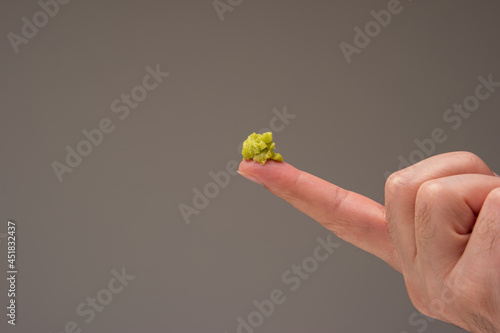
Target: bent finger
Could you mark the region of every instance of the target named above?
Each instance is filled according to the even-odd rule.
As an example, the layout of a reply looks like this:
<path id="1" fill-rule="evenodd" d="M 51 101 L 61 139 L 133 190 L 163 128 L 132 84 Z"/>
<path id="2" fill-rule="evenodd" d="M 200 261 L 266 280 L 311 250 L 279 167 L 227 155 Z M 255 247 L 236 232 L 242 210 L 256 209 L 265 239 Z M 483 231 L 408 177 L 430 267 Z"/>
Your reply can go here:
<path id="1" fill-rule="evenodd" d="M 416 256 L 415 223 L 415 208 L 417 193 L 422 184 L 428 181 L 439 178 L 462 174 L 472 174 L 493 175 L 491 169 L 478 157 L 472 153 L 464 152 L 453 152 L 432 157 L 400 171 L 390 176 L 386 184 L 385 194 L 387 218 L 392 237 L 400 259 L 403 269 L 413 270 Z"/>
<path id="2" fill-rule="evenodd" d="M 488 193 L 479 213 L 476 223 L 473 229 L 462 257 L 460 258 L 459 265 L 463 265 L 462 269 L 467 272 L 489 272 L 500 275 L 500 266 L 499 262 L 500 254 L 500 184 Z"/>
<path id="3" fill-rule="evenodd" d="M 500 179 L 494 176 L 478 175 L 458 175 L 429 181 L 423 184 L 418 191 L 416 202 L 415 228 L 417 252 L 416 257 L 421 267 L 432 272 L 432 276 L 441 277 L 447 274 L 454 268 L 464 252 L 472 230 L 476 222 L 476 218 L 487 195 L 494 189 L 500 186 Z"/>

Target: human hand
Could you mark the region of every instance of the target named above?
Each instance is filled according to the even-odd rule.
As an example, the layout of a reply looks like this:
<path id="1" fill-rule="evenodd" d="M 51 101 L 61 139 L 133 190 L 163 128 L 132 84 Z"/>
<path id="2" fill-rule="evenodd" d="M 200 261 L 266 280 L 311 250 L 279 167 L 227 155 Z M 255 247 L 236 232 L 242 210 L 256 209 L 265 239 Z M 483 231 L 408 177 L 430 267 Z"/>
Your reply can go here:
<path id="1" fill-rule="evenodd" d="M 417 309 L 424 314 L 456 325 L 473 332 L 500 332 L 500 181 L 481 159 L 471 153 L 457 152 L 433 157 L 393 174 L 387 181 L 385 191 L 385 207 L 359 194 L 345 190 L 314 176 L 296 169 L 287 163 L 268 162 L 263 166 L 255 162 L 242 161 L 239 171 L 242 175 L 262 185 L 320 223 L 341 238 L 377 256 L 403 274 L 410 298 Z"/>

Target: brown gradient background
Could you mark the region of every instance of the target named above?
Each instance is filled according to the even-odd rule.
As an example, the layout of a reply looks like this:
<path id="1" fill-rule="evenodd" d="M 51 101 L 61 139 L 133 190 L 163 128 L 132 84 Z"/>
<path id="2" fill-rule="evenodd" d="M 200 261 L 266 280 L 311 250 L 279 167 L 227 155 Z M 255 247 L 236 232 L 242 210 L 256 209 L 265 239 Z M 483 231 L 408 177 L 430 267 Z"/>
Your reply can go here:
<path id="1" fill-rule="evenodd" d="M 62 332 L 67 321 L 77 321 L 84 332 L 236 332 L 236 318 L 255 311 L 251 301 L 267 299 L 272 289 L 283 289 L 288 300 L 254 332 L 460 332 L 457 328 L 437 321 L 410 325 L 409 316 L 415 311 L 406 294 L 402 277 L 380 260 L 338 239 L 342 246 L 294 293 L 281 280 L 282 273 L 312 254 L 318 236 L 325 238 L 330 232 L 262 188 L 238 176 L 187 226 L 178 211 L 179 203 L 191 204 L 194 190 L 210 182 L 209 172 L 223 170 L 228 161 L 241 159 L 235 148 L 250 133 L 269 125 L 273 107 L 297 115 L 283 132 L 276 134 L 277 146 L 287 162 L 339 185 L 381 201 L 385 171 L 396 171 L 399 155 L 406 157 L 416 148 L 413 140 L 427 138 L 435 127 L 442 127 L 450 138 L 437 146 L 435 154 L 463 149 L 477 153 L 498 173 L 500 169 L 499 140 L 500 88 L 455 132 L 441 119 L 445 110 L 474 92 L 478 76 L 491 74 L 500 82 L 500 3 L 496 1 L 401 1 L 405 9 L 348 65 L 339 48 L 340 41 L 353 43 L 354 28 L 371 20 L 370 11 L 387 8 L 387 1 L 279 1 L 246 0 L 221 22 L 210 1 L 73 1 L 62 7 L 55 18 L 15 55 L 6 36 L 10 31 L 20 34 L 23 16 L 31 17 L 39 8 L 35 1 L 3 0 L 0 5 L 1 58 L 0 133 L 0 233 L 7 233 L 7 219 L 18 222 L 18 326 L 6 324 L 7 280 L 0 282 L 1 332 Z M 51 168 L 52 161 L 64 161 L 66 144 L 74 147 L 83 137 L 80 131 L 95 128 L 102 118 L 111 118 L 117 128 L 60 184 Z M 122 122 L 110 109 L 111 102 L 142 82 L 146 66 L 158 65 L 171 75 Z M 75 312 L 77 305 L 107 286 L 112 269 L 122 269 L 137 277 L 88 325 Z M 0 272 L 6 272 L 6 239 L 0 239 Z"/>

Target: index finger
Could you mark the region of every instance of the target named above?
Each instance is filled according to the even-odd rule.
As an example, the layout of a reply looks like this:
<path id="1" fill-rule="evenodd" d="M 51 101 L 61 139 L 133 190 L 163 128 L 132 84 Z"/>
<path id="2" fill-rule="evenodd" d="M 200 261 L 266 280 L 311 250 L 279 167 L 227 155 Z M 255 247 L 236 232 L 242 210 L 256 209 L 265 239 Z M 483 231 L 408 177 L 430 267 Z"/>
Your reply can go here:
<path id="1" fill-rule="evenodd" d="M 243 176 L 260 183 L 271 192 L 285 200 L 293 206 L 318 222 L 341 238 L 368 252 L 372 253 L 399 271 L 399 265 L 395 250 L 389 233 L 385 216 L 385 207 L 370 199 L 354 192 L 348 191 L 315 176 L 297 169 L 285 162 L 269 161 L 264 165 L 250 161 L 243 160 L 239 167 L 239 173 Z"/>

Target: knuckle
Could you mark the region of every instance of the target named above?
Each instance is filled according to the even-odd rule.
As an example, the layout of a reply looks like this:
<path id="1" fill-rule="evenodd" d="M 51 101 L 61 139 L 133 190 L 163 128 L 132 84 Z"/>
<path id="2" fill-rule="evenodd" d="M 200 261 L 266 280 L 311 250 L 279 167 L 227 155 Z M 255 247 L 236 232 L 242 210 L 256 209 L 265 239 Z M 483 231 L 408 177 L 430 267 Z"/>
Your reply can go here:
<path id="1" fill-rule="evenodd" d="M 477 167 L 484 166 L 485 164 L 483 160 L 477 155 L 471 152 L 463 151 L 462 151 L 454 153 L 460 158 L 463 159 L 466 163 L 472 167 Z"/>
<path id="2" fill-rule="evenodd" d="M 433 179 L 423 183 L 418 190 L 417 195 L 417 200 L 424 202 L 435 202 L 441 198 L 446 198 L 446 196 L 450 191 L 450 186 L 440 179 Z"/>
<path id="3" fill-rule="evenodd" d="M 390 196 L 398 193 L 409 186 L 411 179 L 412 178 L 408 177 L 408 172 L 405 170 L 400 170 L 390 175 L 386 182 L 385 188 L 386 198 L 390 197 Z"/>

